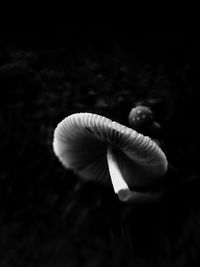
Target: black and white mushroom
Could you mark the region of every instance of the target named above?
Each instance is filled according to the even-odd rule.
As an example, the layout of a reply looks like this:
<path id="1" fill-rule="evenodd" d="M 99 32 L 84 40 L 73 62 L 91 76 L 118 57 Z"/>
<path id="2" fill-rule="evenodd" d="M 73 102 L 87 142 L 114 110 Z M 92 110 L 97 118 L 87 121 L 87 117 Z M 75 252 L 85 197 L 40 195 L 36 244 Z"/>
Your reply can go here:
<path id="1" fill-rule="evenodd" d="M 145 136 L 132 129 L 99 115 L 88 113 L 76 113 L 67 117 L 58 124 L 54 132 L 53 148 L 56 155 L 60 161 L 66 168 L 72 169 L 83 179 L 100 181 L 108 184 L 112 183 L 115 192 L 121 201 L 127 201 L 142 198 L 148 198 L 153 195 L 135 191 L 134 187 L 151 185 L 155 181 L 161 177 L 166 173 L 168 166 L 167 158 L 159 146 L 147 136 Z"/>
<path id="2" fill-rule="evenodd" d="M 130 125 L 133 129 L 140 130 L 144 130 L 154 128 L 160 128 L 160 127 L 159 123 L 155 122 L 154 117 L 154 115 L 152 111 L 149 107 L 141 105 L 135 106 L 137 107 L 132 108 L 129 114 L 128 119 Z"/>

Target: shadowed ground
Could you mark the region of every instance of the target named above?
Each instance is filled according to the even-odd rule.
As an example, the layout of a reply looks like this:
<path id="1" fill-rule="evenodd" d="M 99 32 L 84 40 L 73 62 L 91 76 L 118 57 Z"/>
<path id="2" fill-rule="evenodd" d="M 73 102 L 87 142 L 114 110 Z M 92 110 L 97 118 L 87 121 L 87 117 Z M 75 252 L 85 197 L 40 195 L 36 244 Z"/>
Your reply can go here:
<path id="1" fill-rule="evenodd" d="M 61 30 L 53 34 L 32 32 L 28 33 L 8 34 L 1 40 L 0 61 L 0 135 L 1 139 L 0 148 L 1 153 L 0 160 L 0 266 L 59 266 L 199 266 L 200 240 L 199 178 L 199 132 L 198 128 L 199 110 L 200 65 L 199 61 L 198 40 L 193 40 L 191 36 L 187 42 L 184 33 L 151 33 L 127 35 L 120 31 L 105 28 L 81 31 L 76 27 L 70 31 Z M 119 202 L 112 189 L 96 183 L 84 183 L 72 172 L 63 168 L 54 155 L 52 149 L 53 132 L 58 122 L 68 115 L 77 112 L 92 112 L 106 116 L 128 126 L 128 112 L 139 101 L 149 104 L 154 111 L 157 120 L 162 126 L 162 132 L 156 137 L 160 139 L 170 163 L 178 169 L 168 174 L 166 185 L 169 191 L 166 199 L 157 204 L 139 205 L 128 205 Z"/>

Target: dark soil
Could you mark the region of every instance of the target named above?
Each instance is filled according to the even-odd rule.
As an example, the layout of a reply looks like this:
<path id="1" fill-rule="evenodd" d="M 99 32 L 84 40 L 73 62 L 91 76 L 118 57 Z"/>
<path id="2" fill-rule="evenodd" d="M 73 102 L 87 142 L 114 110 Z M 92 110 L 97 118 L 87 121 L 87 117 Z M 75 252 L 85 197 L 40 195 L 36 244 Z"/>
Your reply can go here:
<path id="1" fill-rule="evenodd" d="M 200 67 L 199 38 L 181 32 L 150 32 L 142 34 L 110 28 L 81 28 L 75 27 L 70 29 L 50 32 L 26 32 L 8 33 L 0 39 L 0 87 L 1 91 L 0 102 L 0 152 L 0 267 L 31 266 L 89 266 L 199 266 L 200 257 L 199 158 L 199 132 Z M 110 188 L 98 183 L 85 183 L 71 171 L 63 168 L 53 153 L 52 146 L 53 133 L 56 126 L 67 115 L 78 112 L 92 112 L 103 115 L 128 126 L 128 113 L 139 101 L 151 107 L 157 120 L 162 126 L 162 131 L 153 136 L 159 139 L 173 169 L 166 176 L 164 185 L 167 189 L 166 197 L 157 203 L 145 204 L 122 204 Z"/>

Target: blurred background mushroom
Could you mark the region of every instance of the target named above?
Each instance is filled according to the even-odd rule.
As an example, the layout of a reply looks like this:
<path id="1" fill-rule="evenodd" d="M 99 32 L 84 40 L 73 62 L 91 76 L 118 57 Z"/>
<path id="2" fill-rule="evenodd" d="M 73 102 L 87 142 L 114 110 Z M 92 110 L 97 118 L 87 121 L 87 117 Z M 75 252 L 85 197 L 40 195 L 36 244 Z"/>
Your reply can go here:
<path id="1" fill-rule="evenodd" d="M 0 151 L 0 230 L 1 266 L 126 266 L 199 266 L 200 245 L 199 174 L 199 130 L 197 126 L 199 119 L 199 91 L 200 83 L 199 36 L 180 32 L 137 32 L 131 27 L 120 25 L 89 26 L 83 25 L 64 28 L 37 31 L 14 31 L 0 36 L 0 86 L 1 90 L 0 105 L 1 138 Z M 159 202 L 142 204 L 126 203 L 119 201 L 113 193 L 113 189 L 92 181 L 85 183 L 73 171 L 66 169 L 59 163 L 52 150 L 52 142 L 54 130 L 58 122 L 73 113 L 88 112 L 104 116 L 125 126 L 129 127 L 128 117 L 130 110 L 138 105 L 147 106 L 152 110 L 156 122 L 161 126 L 159 131 L 152 133 L 151 138 L 159 140 L 169 162 L 176 167 L 177 172 L 169 172 L 153 186 L 152 190 L 159 190 L 160 186 L 168 189 L 168 197 Z"/>

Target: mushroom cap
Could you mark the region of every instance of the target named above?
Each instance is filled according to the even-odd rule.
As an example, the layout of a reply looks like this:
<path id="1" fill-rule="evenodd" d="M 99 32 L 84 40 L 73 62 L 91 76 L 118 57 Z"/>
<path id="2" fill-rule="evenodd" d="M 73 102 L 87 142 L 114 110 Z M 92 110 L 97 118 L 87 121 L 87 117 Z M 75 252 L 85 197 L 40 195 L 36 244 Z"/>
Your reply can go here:
<path id="1" fill-rule="evenodd" d="M 131 110 L 128 117 L 129 123 L 133 128 L 138 128 L 151 126 L 153 123 L 153 113 L 149 107 L 145 106 L 143 106 L 139 105 L 131 109 Z"/>
<path id="2" fill-rule="evenodd" d="M 56 155 L 62 164 L 67 168 L 72 169 L 85 179 L 96 180 L 106 183 L 111 183 L 109 171 L 106 157 L 108 146 L 115 155 L 121 172 L 125 180 L 130 187 L 133 186 L 136 188 L 142 186 L 149 185 L 157 179 L 165 174 L 168 165 L 166 157 L 164 153 L 156 143 L 148 137 L 141 134 L 134 130 L 102 116 L 90 113 L 76 113 L 67 117 L 58 124 L 54 132 L 53 148 Z"/>

